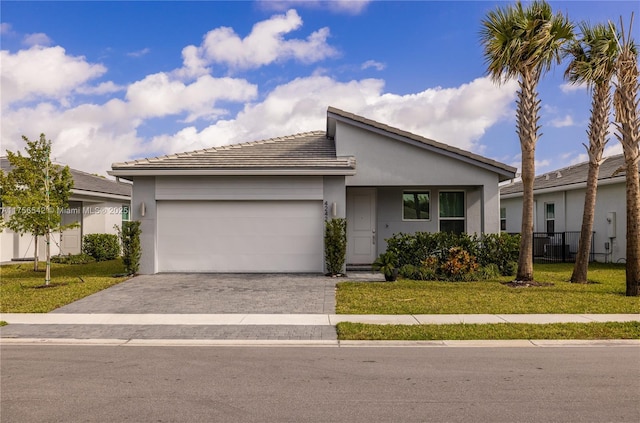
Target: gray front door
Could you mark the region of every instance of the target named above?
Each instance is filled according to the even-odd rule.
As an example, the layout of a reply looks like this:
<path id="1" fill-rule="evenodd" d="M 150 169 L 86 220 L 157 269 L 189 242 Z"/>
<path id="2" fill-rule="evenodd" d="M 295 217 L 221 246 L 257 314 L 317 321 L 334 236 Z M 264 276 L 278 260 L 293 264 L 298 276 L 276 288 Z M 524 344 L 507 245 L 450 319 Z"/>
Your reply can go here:
<path id="1" fill-rule="evenodd" d="M 347 263 L 352 265 L 363 264 L 370 264 L 376 259 L 376 192 L 375 188 L 349 188 L 347 191 Z"/>

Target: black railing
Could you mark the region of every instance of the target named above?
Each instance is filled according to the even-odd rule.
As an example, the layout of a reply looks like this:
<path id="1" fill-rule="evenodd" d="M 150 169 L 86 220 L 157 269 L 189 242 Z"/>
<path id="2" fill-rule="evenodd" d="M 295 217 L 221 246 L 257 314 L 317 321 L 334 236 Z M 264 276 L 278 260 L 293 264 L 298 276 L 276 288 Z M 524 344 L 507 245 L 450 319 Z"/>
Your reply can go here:
<path id="1" fill-rule="evenodd" d="M 545 232 L 534 232 L 533 237 L 533 259 L 537 262 L 575 262 L 580 236 L 580 231 L 569 231 L 567 232 L 555 232 L 551 233 Z M 594 244 L 595 232 L 592 235 L 589 257 L 589 262 L 593 262 L 595 258 Z"/>

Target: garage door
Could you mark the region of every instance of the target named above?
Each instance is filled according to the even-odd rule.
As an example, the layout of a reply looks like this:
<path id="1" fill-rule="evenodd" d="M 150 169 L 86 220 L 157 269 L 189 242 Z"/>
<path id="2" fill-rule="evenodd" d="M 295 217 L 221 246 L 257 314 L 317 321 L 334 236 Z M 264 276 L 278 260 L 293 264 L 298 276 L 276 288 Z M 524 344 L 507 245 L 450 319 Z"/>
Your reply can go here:
<path id="1" fill-rule="evenodd" d="M 321 272 L 323 267 L 323 222 L 322 203 L 318 201 L 158 201 L 157 215 L 158 241 L 158 270 L 162 272 Z"/>

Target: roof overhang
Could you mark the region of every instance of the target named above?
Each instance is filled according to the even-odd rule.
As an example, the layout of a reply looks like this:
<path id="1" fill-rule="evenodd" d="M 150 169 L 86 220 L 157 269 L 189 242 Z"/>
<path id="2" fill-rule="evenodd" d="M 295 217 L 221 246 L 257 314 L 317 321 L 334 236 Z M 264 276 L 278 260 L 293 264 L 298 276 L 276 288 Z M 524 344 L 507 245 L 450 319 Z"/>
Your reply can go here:
<path id="1" fill-rule="evenodd" d="M 347 176 L 356 174 L 356 168 L 326 168 L 322 169 L 314 168 L 294 168 L 284 169 L 280 168 L 268 169 L 197 169 L 132 169 L 116 168 L 107 172 L 110 175 L 129 180 L 135 177 L 144 176 L 329 176 L 340 175 Z"/>
<path id="2" fill-rule="evenodd" d="M 71 192 L 71 197 L 78 200 L 85 199 L 91 200 L 98 199 L 108 199 L 129 201 L 131 200 L 131 196 L 115 194 L 99 192 L 89 191 L 84 190 L 72 189 Z"/>

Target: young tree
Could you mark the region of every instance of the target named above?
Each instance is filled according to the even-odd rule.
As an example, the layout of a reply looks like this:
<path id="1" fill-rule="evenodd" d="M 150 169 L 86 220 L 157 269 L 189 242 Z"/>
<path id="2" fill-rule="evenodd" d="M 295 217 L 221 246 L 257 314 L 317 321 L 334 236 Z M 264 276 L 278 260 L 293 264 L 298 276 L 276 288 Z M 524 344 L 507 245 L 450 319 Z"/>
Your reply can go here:
<path id="1" fill-rule="evenodd" d="M 589 159 L 589 166 L 583 212 L 583 217 L 579 244 L 571 280 L 575 283 L 587 283 L 589 255 L 592 239 L 593 223 L 595 211 L 599 170 L 603 161 L 603 154 L 607 140 L 610 113 L 612 105 L 611 86 L 616 67 L 616 60 L 619 52 L 616 31 L 613 26 L 598 24 L 591 27 L 587 22 L 580 25 L 581 38 L 573 42 L 566 51 L 572 59 L 564 75 L 571 83 L 585 83 L 592 92 L 592 103 L 590 120 L 587 132 L 590 146 L 585 146 L 587 150 Z"/>
<path id="2" fill-rule="evenodd" d="M 535 176 L 535 148 L 539 135 L 539 119 L 540 101 L 538 97 L 537 86 L 543 74 L 550 70 L 552 65 L 561 61 L 561 49 L 565 44 L 573 39 L 573 25 L 560 13 L 554 15 L 549 5 L 544 1 L 534 1 L 525 7 L 520 2 L 491 11 L 483 21 L 480 34 L 489 75 L 497 84 L 517 77 L 519 84 L 516 117 L 516 131 L 519 137 L 522 154 L 523 205 L 520 249 L 516 281 L 533 282 L 533 184 Z"/>
<path id="3" fill-rule="evenodd" d="M 34 236 L 34 271 L 38 271 L 38 236 L 45 236 L 47 244 L 47 271 L 49 267 L 50 255 L 50 234 L 52 230 L 59 230 L 61 222 L 61 209 L 68 207 L 68 201 L 73 185 L 72 177 L 68 167 L 64 167 L 52 164 L 50 159 L 51 141 L 46 140 L 45 134 L 41 134 L 39 140 L 31 141 L 26 137 L 22 137 L 27 145 L 25 149 L 28 156 L 23 156 L 20 152 L 14 153 L 7 150 L 7 157 L 12 169 L 5 175 L 1 175 L 2 189 L 2 205 L 11 211 L 5 226 L 16 232 L 23 234 L 28 233 Z M 45 284 L 49 282 L 48 270 L 45 279 Z"/>
<path id="4" fill-rule="evenodd" d="M 617 60 L 614 99 L 616 136 L 622 144 L 625 161 L 626 185 L 626 209 L 627 213 L 626 232 L 626 296 L 640 296 L 640 185 L 639 172 L 640 150 L 640 119 L 639 112 L 640 100 L 638 96 L 639 87 L 638 52 L 633 40 L 630 36 L 633 19 L 632 15 L 628 33 L 626 37 L 623 29 L 619 56 Z"/>

